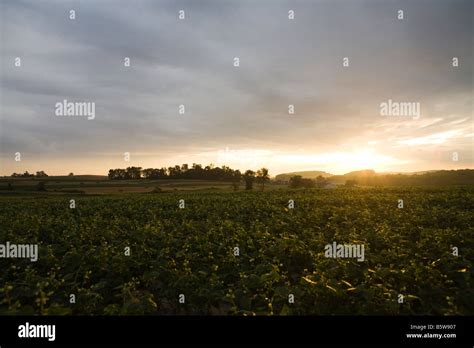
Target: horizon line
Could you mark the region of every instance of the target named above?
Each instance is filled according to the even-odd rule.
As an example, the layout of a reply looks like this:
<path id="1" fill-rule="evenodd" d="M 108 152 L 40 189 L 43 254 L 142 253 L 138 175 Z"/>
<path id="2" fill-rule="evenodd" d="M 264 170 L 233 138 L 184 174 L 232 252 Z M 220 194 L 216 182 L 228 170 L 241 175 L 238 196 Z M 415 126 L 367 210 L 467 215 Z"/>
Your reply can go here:
<path id="1" fill-rule="evenodd" d="M 445 171 L 453 171 L 470 170 L 474 170 L 474 168 L 467 168 L 451 169 L 433 169 L 414 171 L 383 171 L 377 172 L 376 170 L 369 168 L 359 169 L 346 172 L 342 174 L 335 174 L 322 170 L 315 169 L 309 170 L 299 170 L 289 171 L 278 173 L 274 175 L 270 175 L 270 177 L 275 177 L 279 175 L 298 173 L 305 172 L 323 172 L 332 175 L 332 176 L 345 175 L 350 173 L 366 171 L 372 171 L 377 174 L 384 174 L 388 175 L 393 174 L 410 174 L 430 172 Z M 71 176 L 99 176 L 108 177 L 108 174 L 75 174 Z M 51 174 L 45 173 L 50 177 L 68 177 L 70 173 L 66 174 Z M 13 173 L 9 175 L 1 175 L 0 177 L 5 178 L 11 178 Z M 37 171 L 28 172 L 31 174 L 35 174 Z M 239 168 L 234 170 L 240 170 Z M 132 167 L 137 167 L 135 166 L 129 166 Z M 118 169 L 116 168 L 110 168 L 113 169 Z M 141 168 L 144 169 L 149 169 L 147 168 Z M 220 167 L 217 166 L 213 168 Z"/>

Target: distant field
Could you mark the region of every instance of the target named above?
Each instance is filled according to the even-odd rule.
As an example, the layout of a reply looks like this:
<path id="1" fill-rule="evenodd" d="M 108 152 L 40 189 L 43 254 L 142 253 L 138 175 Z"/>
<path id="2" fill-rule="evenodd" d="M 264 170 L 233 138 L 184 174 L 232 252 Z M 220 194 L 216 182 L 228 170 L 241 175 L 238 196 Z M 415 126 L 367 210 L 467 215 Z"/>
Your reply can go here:
<path id="1" fill-rule="evenodd" d="M 37 195 L 0 196 L 0 243 L 39 243 L 39 261 L 0 258 L 0 314 L 95 314 L 243 314 L 247 315 L 418 314 L 461 315 L 474 313 L 474 291 L 472 262 L 474 255 L 474 188 L 422 188 L 303 190 L 286 190 L 258 192 L 174 192 L 159 194 L 123 194 L 75 197 L 75 208 L 71 209 L 69 195 Z M 335 242 L 365 244 L 365 260 L 324 257 L 325 244 Z M 69 302 L 71 293 L 77 297 L 74 305 Z M 397 208 L 399 198 L 404 200 L 404 208 Z M 185 295 L 185 303 L 179 303 L 179 294 Z M 459 256 L 453 255 L 453 247 L 459 248 Z M 184 200 L 184 209 L 179 209 L 179 200 Z M 289 208 L 289 200 L 294 200 L 294 209 Z M 289 303 L 289 295 L 294 295 L 294 303 Z M 130 247 L 130 255 L 125 254 L 126 247 Z"/>
<path id="2" fill-rule="evenodd" d="M 40 182 L 44 182 L 46 191 L 41 192 L 50 194 L 59 193 L 109 194 L 132 193 L 142 193 L 151 192 L 158 188 L 163 191 L 187 190 L 191 191 L 196 190 L 216 190 L 233 191 L 232 183 L 223 181 L 195 180 L 172 180 L 168 179 L 156 180 L 110 180 L 106 177 L 102 176 L 95 176 L 69 177 L 65 176 L 63 177 L 31 178 L 0 178 L 0 194 L 28 193 L 39 192 L 37 187 Z M 268 190 L 285 187 L 287 185 L 278 185 L 266 184 L 265 189 Z M 254 185 L 256 190 L 261 189 L 260 185 Z M 243 189 L 243 184 L 241 184 L 239 189 Z M 11 187 L 7 186 L 10 182 Z"/>

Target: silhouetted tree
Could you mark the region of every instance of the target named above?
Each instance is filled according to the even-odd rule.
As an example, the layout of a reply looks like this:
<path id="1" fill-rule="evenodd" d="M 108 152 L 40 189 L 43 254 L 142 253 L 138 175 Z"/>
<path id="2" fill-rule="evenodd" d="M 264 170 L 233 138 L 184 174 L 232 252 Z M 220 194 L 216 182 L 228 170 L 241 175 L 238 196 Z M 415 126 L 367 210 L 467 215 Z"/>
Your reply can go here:
<path id="1" fill-rule="evenodd" d="M 316 179 L 316 186 L 319 187 L 324 187 L 326 185 L 328 181 L 323 176 L 319 175 Z"/>
<path id="2" fill-rule="evenodd" d="M 265 182 L 269 181 L 269 172 L 267 168 L 262 168 L 257 171 L 257 180 L 261 183 L 262 187 L 262 191 L 264 191 L 265 183 Z"/>
<path id="3" fill-rule="evenodd" d="M 251 170 L 247 170 L 244 174 L 243 177 L 245 182 L 246 188 L 246 190 L 252 190 L 255 177 L 255 172 Z"/>
<path id="4" fill-rule="evenodd" d="M 34 177 L 34 174 L 31 174 L 27 171 L 26 171 L 21 175 L 19 176 L 24 177 Z"/>
<path id="5" fill-rule="evenodd" d="M 240 184 L 240 183 L 242 176 L 241 172 L 238 170 L 232 172 L 232 184 L 234 191 L 238 191 Z"/>
<path id="6" fill-rule="evenodd" d="M 108 175 L 109 179 L 114 180 L 122 180 L 127 179 L 126 170 L 124 169 L 110 169 Z"/>
<path id="7" fill-rule="evenodd" d="M 127 167 L 126 169 L 126 173 L 125 175 L 126 179 L 136 180 L 137 179 L 141 179 L 141 173 L 142 167 Z"/>
<path id="8" fill-rule="evenodd" d="M 290 178 L 289 183 L 289 187 L 292 188 L 310 188 L 314 187 L 314 181 L 310 179 L 306 179 L 299 175 L 298 175 Z"/>

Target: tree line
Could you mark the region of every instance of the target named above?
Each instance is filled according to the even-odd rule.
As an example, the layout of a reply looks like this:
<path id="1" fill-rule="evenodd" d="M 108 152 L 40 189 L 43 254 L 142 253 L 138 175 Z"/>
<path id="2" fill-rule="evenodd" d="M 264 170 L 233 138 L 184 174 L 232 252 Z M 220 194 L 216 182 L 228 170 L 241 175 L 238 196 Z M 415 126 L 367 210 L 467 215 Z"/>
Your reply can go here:
<path id="1" fill-rule="evenodd" d="M 14 173 L 10 176 L 13 177 L 21 177 L 25 178 L 32 177 L 48 177 L 48 175 L 43 171 L 37 171 L 36 174 L 30 173 L 27 171 L 26 170 L 23 174 L 19 173 Z"/>
<path id="2" fill-rule="evenodd" d="M 269 172 L 267 168 L 262 168 L 257 171 L 248 170 L 243 173 L 239 170 L 234 170 L 228 166 L 216 167 L 211 164 L 204 167 L 200 164 L 193 163 L 191 167 L 187 164 L 177 165 L 170 167 L 156 168 L 128 167 L 123 169 L 119 168 L 115 169 L 110 169 L 107 177 L 111 180 L 127 180 L 150 179 L 188 179 L 201 180 L 224 181 L 231 182 L 236 189 L 242 180 L 245 182 L 245 186 L 247 190 L 252 189 L 254 182 L 259 183 L 264 190 L 265 183 L 269 181 Z"/>
<path id="3" fill-rule="evenodd" d="M 323 187 L 329 183 L 329 181 L 325 178 L 320 175 L 314 180 L 308 178 L 304 178 L 300 175 L 295 175 L 290 178 L 288 183 L 290 188 L 312 188 L 316 187 L 320 188 Z"/>

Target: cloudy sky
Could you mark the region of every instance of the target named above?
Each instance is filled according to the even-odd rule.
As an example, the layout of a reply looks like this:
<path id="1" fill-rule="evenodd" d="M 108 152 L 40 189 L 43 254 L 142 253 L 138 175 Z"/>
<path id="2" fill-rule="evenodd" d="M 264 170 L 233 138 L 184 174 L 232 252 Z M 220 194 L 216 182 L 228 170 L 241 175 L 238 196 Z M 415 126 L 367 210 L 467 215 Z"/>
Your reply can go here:
<path id="1" fill-rule="evenodd" d="M 241 169 L 268 167 L 271 174 L 300 170 L 324 170 L 334 173 L 370 168 L 380 171 L 413 171 L 439 169 L 473 168 L 473 1 L 366 1 L 199 0 L 145 1 L 104 0 L 36 1 L 1 0 L 1 63 L 0 176 L 15 172 L 44 170 L 50 174 L 106 174 L 108 169 L 128 166 L 159 167 L 185 163 L 225 165 Z M 62 101 L 95 103 L 95 118 L 56 116 L 55 104 Z M 381 115 L 381 104 L 388 101 L 420 104 L 420 115 Z M 131 67 L 124 66 L 125 57 L 130 57 Z M 458 58 L 459 66 L 453 68 L 453 56 Z M 343 57 L 349 58 L 349 66 L 343 67 Z M 185 105 L 185 114 L 179 114 L 179 105 Z M 124 160 L 124 152 L 130 152 L 130 162 Z M 179 19 L 179 10 L 184 10 L 185 20 Z M 289 104 L 294 105 L 294 115 L 288 112 Z M 70 19 L 70 10 L 75 10 L 76 19 Z M 21 161 L 15 161 L 16 152 L 21 153 Z M 294 11 L 294 19 L 287 18 L 290 10 Z M 403 19 L 398 19 L 399 10 L 403 10 Z M 241 66 L 233 66 L 237 56 Z M 17 56 L 22 66 L 15 66 Z"/>

